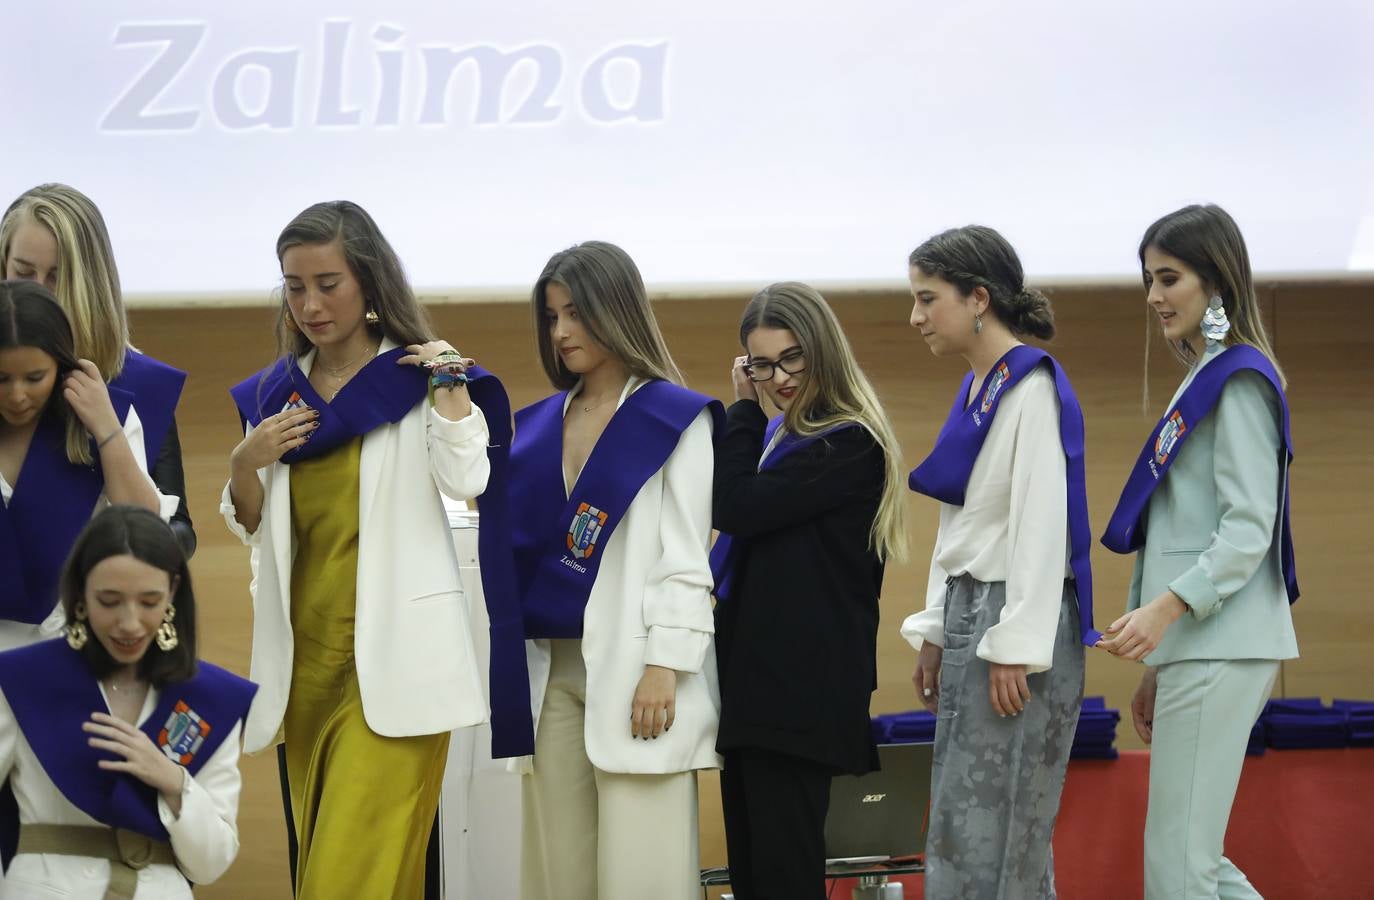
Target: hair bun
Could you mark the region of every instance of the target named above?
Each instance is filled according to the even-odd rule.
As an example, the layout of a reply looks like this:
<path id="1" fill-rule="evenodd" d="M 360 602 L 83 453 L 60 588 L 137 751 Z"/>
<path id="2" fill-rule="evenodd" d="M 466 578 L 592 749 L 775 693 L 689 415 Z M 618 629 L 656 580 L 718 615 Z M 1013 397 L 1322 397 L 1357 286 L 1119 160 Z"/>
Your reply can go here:
<path id="1" fill-rule="evenodd" d="M 1014 332 L 1028 334 L 1034 337 L 1047 340 L 1053 337 L 1055 332 L 1053 309 L 1047 296 L 1036 288 L 1023 286 L 1012 299 L 1012 321 L 1007 323 Z"/>

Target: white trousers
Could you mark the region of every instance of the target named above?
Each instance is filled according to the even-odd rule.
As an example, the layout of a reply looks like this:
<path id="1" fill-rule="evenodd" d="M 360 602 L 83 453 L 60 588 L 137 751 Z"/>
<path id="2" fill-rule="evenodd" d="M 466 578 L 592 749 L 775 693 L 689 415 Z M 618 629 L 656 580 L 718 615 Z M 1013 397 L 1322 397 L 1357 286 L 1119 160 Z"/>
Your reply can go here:
<path id="1" fill-rule="evenodd" d="M 585 747 L 586 674 L 579 640 L 553 640 L 550 679 L 538 723 L 533 772 L 522 777 L 522 898 L 531 900 L 693 900 L 700 895 L 697 788 L 695 771 L 657 775 L 609 773 L 596 768 L 588 759 Z M 625 697 L 625 728 L 630 728 L 630 697 Z"/>
<path id="2" fill-rule="evenodd" d="M 1269 696 L 1280 666 L 1277 660 L 1196 660 L 1171 663 L 1158 667 L 1151 753 L 1149 802 L 1144 840 L 1145 900 L 1225 900 L 1261 897 L 1239 870 L 1223 856 L 1223 842 L 1251 730 Z"/>

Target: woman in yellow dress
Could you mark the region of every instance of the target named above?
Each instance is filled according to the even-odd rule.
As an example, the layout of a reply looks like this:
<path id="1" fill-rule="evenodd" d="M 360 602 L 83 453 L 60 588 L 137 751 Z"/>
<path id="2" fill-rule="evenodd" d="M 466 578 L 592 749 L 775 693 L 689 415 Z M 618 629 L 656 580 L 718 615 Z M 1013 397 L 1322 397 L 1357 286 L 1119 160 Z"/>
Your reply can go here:
<path id="1" fill-rule="evenodd" d="M 494 432 L 502 429 L 500 384 L 434 335 L 405 278 L 398 258 L 369 215 L 354 203 L 315 204 L 296 217 L 277 240 L 284 285 L 278 332 L 285 351 L 277 363 L 232 389 L 247 433 L 234 452 L 221 508 L 231 529 L 253 549 L 254 621 L 252 676 L 263 687 L 244 733 L 250 753 L 284 740 L 292 819 L 299 842 L 296 881 L 297 898 L 422 897 L 426 843 L 436 809 L 451 729 L 487 721 L 488 709 L 475 659 L 462 583 L 439 494 L 464 501 L 485 494 L 491 470 L 487 419 L 470 394 L 491 398 Z"/>

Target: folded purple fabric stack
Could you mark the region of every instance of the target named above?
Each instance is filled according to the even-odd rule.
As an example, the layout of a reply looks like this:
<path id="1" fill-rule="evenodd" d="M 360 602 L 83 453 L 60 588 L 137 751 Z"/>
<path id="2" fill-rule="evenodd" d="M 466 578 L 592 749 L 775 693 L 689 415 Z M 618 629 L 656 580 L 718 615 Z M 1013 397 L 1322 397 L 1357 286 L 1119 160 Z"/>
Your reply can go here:
<path id="1" fill-rule="evenodd" d="M 875 716 L 871 720 L 874 742 L 878 744 L 897 743 L 930 743 L 934 741 L 936 722 L 935 715 L 925 710 L 913 710 L 905 712 Z"/>
<path id="2" fill-rule="evenodd" d="M 1121 717 L 1119 710 L 1107 708 L 1103 697 L 1096 696 L 1083 699 L 1070 757 L 1072 759 L 1115 759 L 1119 755 L 1114 746 L 1117 726 Z"/>
<path id="3" fill-rule="evenodd" d="M 1340 700 L 1333 700 L 1333 708 L 1344 712 L 1346 717 L 1348 745 L 1356 747 L 1367 747 L 1374 746 L 1374 701 Z"/>
<path id="4" fill-rule="evenodd" d="M 1346 710 L 1325 706 L 1319 698 L 1287 698 L 1268 701 L 1261 717 L 1265 730 L 1267 746 L 1277 749 L 1302 749 L 1337 748 L 1349 745 Z"/>

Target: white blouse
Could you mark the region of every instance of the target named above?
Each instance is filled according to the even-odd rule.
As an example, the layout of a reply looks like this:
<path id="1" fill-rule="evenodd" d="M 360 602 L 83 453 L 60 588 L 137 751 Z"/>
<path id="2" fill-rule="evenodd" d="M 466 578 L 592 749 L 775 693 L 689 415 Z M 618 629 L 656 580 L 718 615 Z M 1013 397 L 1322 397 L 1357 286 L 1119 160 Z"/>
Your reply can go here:
<path id="1" fill-rule="evenodd" d="M 45 621 L 36 625 L 4 619 L 0 619 L 0 651 L 26 646 L 47 639 L 58 636 L 65 624 L 65 618 L 55 597 L 55 608 Z M 131 405 L 124 423 L 124 433 L 139 468 L 147 474 L 142 424 L 135 410 Z M 159 515 L 167 522 L 175 513 L 181 499 L 173 495 L 164 495 L 159 492 Z M 8 507 L 15 488 L 0 474 L 0 500 Z M 103 492 L 96 501 L 92 515 L 102 510 L 109 502 Z"/>
<path id="2" fill-rule="evenodd" d="M 1050 669 L 1069 556 L 1067 508 L 1066 462 L 1059 430 L 1059 400 L 1052 373 L 1039 366 L 1004 396 L 970 475 L 963 507 L 942 503 L 927 589 L 925 609 L 908 617 L 900 628 L 904 637 L 918 650 L 924 640 L 943 646 L 943 611 L 947 577 L 967 574 L 984 583 L 1006 582 L 1006 601 L 998 622 L 987 630 L 976 650 L 978 658 L 1005 665 L 1024 664 L 1030 674 Z"/>
<path id="3" fill-rule="evenodd" d="M 174 815 L 161 796 L 158 800 L 159 818 L 169 834 L 178 865 L 154 864 L 139 871 L 135 900 L 179 900 L 193 897 L 187 878 L 200 885 L 217 880 L 228 868 L 240 849 L 236 821 L 241 781 L 238 765 L 241 726 L 239 722 L 193 778 L 184 778 L 180 816 Z M 48 777 L 17 722 L 4 694 L 0 691 L 0 778 L 8 777 L 17 797 L 20 823 L 90 826 L 102 825 L 70 802 Z M 55 896 L 101 900 L 109 881 L 110 862 L 93 858 L 47 854 L 23 854 L 14 858 L 0 885 L 0 898 Z M 150 688 L 138 720 L 140 728 L 153 712 L 160 692 Z"/>

